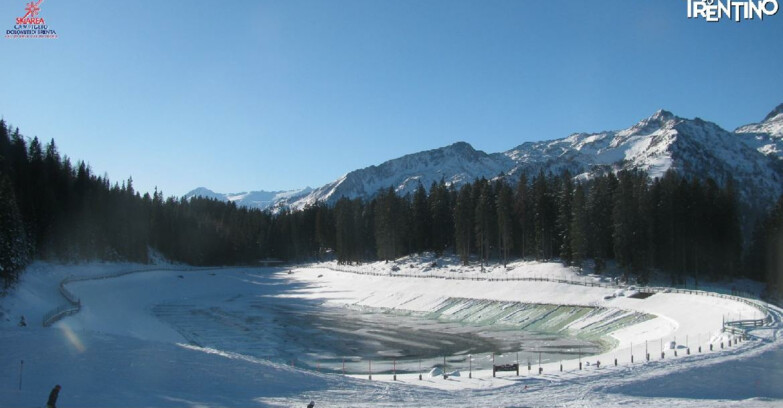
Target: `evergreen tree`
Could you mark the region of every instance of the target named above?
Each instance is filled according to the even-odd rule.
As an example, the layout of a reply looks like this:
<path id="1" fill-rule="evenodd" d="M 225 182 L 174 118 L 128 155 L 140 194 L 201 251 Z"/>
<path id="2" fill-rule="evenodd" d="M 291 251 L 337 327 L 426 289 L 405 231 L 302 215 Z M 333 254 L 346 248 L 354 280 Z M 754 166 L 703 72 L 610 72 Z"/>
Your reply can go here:
<path id="1" fill-rule="evenodd" d="M 561 180 L 557 203 L 556 233 L 559 240 L 559 256 L 566 264 L 570 264 L 573 260 L 571 243 L 571 232 L 573 211 L 572 207 L 574 194 L 574 185 L 571 174 L 566 170 L 560 178 Z"/>
<path id="2" fill-rule="evenodd" d="M 411 226 L 412 242 L 411 250 L 415 253 L 420 253 L 427 250 L 433 249 L 431 233 L 432 234 L 433 225 L 431 212 L 427 194 L 423 186 L 419 184 L 413 196 L 412 206 L 411 204 L 412 218 Z"/>
<path id="3" fill-rule="evenodd" d="M 526 175 L 522 173 L 516 187 L 514 201 L 514 212 L 517 223 L 517 237 L 514 242 L 519 242 L 518 253 L 523 258 L 534 254 L 534 248 L 536 248 L 534 222 L 534 208 L 532 196 Z"/>
<path id="4" fill-rule="evenodd" d="M 474 190 L 480 190 L 479 198 L 478 196 L 475 209 L 475 216 L 476 246 L 479 252 L 478 254 L 483 266 L 487 264 L 495 235 L 494 231 L 497 225 L 495 217 L 496 211 L 494 207 L 494 195 L 490 184 L 485 180 L 475 183 Z"/>
<path id="5" fill-rule="evenodd" d="M 431 244 L 437 255 L 441 255 L 446 250 L 453 247 L 455 233 L 454 232 L 454 215 L 453 202 L 449 190 L 442 179 L 439 184 L 433 183 L 430 189 L 430 193 L 428 200 L 432 219 L 431 230 Z"/>
<path id="6" fill-rule="evenodd" d="M 315 206 L 316 211 L 315 224 L 315 235 L 318 248 L 318 257 L 319 259 L 324 256 L 327 250 L 335 247 L 335 236 L 334 219 L 333 214 L 329 207 L 321 203 L 316 203 Z"/>
<path id="7" fill-rule="evenodd" d="M 454 222 L 455 240 L 457 253 L 464 265 L 468 265 L 472 247 L 471 243 L 473 235 L 473 227 L 474 223 L 473 219 L 475 212 L 473 204 L 472 193 L 473 189 L 470 184 L 466 184 L 459 190 L 459 194 L 454 209 Z"/>
<path id="8" fill-rule="evenodd" d="M 550 182 L 542 171 L 533 181 L 534 213 L 534 223 L 536 247 L 536 259 L 549 260 L 555 255 L 554 251 L 556 211 L 554 200 L 551 191 Z"/>
<path id="9" fill-rule="evenodd" d="M 614 249 L 612 221 L 613 205 L 613 197 L 617 184 L 617 179 L 611 172 L 606 176 L 597 178 L 593 183 L 588 195 L 587 208 L 589 220 L 589 226 L 588 241 L 590 257 L 594 258 L 596 262 L 596 272 L 601 272 L 603 263 L 608 260 L 614 258 Z"/>
<path id="10" fill-rule="evenodd" d="M 646 272 L 647 262 L 646 258 L 648 245 L 647 234 L 648 229 L 645 221 L 643 204 L 646 192 L 646 174 L 633 172 L 623 171 L 618 174 L 619 183 L 614 195 L 614 204 L 612 209 L 614 252 L 618 265 L 625 269 L 625 274 Z"/>
<path id="11" fill-rule="evenodd" d="M 356 211 L 358 210 L 359 204 L 342 196 L 335 205 L 335 248 L 337 255 L 338 263 L 343 264 L 350 264 L 360 260 L 360 253 L 358 241 L 360 238 L 356 233 L 361 226 L 356 225 L 357 219 Z"/>
<path id="12" fill-rule="evenodd" d="M 17 206 L 14 192 L 6 175 L 0 174 L 0 278 L 6 288 L 16 282 L 21 271 L 30 260 L 31 248 L 22 222 L 22 218 Z"/>
<path id="13" fill-rule="evenodd" d="M 568 238 L 570 242 L 569 247 L 571 251 L 571 262 L 575 265 L 581 267 L 582 263 L 588 256 L 588 238 L 589 220 L 587 208 L 587 196 L 584 185 L 581 183 L 576 186 L 573 196 L 571 208 L 571 225 L 569 229 L 570 233 Z"/>
<path id="14" fill-rule="evenodd" d="M 498 237 L 497 241 L 501 252 L 501 258 L 505 267 L 508 263 L 509 255 L 514 246 L 514 230 L 513 191 L 503 180 L 497 183 L 496 213 Z"/>
<path id="15" fill-rule="evenodd" d="M 752 278 L 765 281 L 768 285 L 765 295 L 769 297 L 778 297 L 783 296 L 783 195 L 781 195 L 776 204 L 765 217 L 758 222 L 754 231 L 753 238 L 747 258 L 745 262 L 746 274 Z"/>
<path id="16" fill-rule="evenodd" d="M 375 199 L 374 229 L 377 248 L 377 254 L 378 258 L 388 261 L 393 260 L 403 255 L 406 251 L 405 245 L 406 239 L 406 212 L 404 200 L 397 196 L 393 188 L 389 187 L 388 189 L 382 191 Z"/>

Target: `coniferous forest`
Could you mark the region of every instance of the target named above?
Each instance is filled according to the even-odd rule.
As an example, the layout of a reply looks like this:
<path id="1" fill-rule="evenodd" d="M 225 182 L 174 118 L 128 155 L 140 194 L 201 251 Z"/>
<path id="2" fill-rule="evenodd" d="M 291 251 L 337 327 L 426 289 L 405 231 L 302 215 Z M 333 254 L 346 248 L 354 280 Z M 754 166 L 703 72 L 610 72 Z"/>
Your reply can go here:
<path id="1" fill-rule="evenodd" d="M 53 140 L 44 145 L 36 138 L 29 140 L 0 120 L 0 273 L 6 285 L 12 285 L 32 259 L 78 262 L 94 260 L 148 262 L 152 250 L 170 260 L 195 265 L 251 265 L 268 258 L 290 261 L 318 260 L 336 256 L 338 262 L 348 264 L 376 260 L 391 260 L 410 254 L 424 252 L 456 254 L 463 262 L 506 263 L 514 259 L 558 260 L 566 264 L 580 266 L 589 261 L 599 273 L 611 260 L 625 273 L 644 283 L 654 270 L 667 274 L 675 285 L 692 276 L 698 281 L 745 277 L 767 282 L 773 290 L 783 284 L 783 197 L 750 228 L 743 228 L 744 217 L 732 182 L 722 186 L 711 180 L 686 179 L 671 171 L 651 181 L 645 173 L 621 171 L 576 182 L 572 174 L 526 174 L 511 182 L 501 175 L 495 180 L 480 179 L 456 189 L 442 182 L 420 187 L 412 195 L 400 196 L 391 188 L 382 190 L 371 200 L 340 198 L 334 205 L 316 204 L 301 210 L 260 211 L 204 198 L 182 199 L 134 191 L 132 178 L 120 183 L 95 175 L 84 161 L 73 163 L 59 152 Z"/>

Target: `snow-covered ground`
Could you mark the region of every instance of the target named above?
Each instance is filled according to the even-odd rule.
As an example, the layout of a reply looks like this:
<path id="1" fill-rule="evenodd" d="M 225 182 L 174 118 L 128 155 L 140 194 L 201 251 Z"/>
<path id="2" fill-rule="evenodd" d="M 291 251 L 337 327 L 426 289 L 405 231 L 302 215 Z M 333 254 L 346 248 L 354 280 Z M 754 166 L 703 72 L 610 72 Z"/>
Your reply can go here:
<path id="1" fill-rule="evenodd" d="M 723 320 L 764 318 L 763 307 L 705 294 L 657 293 L 645 299 L 628 298 L 635 290 L 611 287 L 607 278 L 580 275 L 558 264 L 517 262 L 506 268 L 461 267 L 455 261 L 414 259 L 399 263 L 397 272 L 384 262 L 348 267 L 327 263 L 285 269 L 255 268 L 202 269 L 173 266 L 145 266 L 121 264 L 61 265 L 37 263 L 28 268 L 17 288 L 0 300 L 0 406 L 40 407 L 55 383 L 63 386 L 58 406 L 178 406 L 201 407 L 244 406 L 304 406 L 313 399 L 318 407 L 357 406 L 660 406 L 779 406 L 783 401 L 783 340 L 780 335 L 780 309 L 770 308 L 775 324 L 753 330 L 754 339 L 729 346 L 729 336 L 720 333 Z M 561 373 L 559 361 L 544 362 L 541 376 L 535 359 L 530 373 L 526 367 L 529 356 L 519 356 L 521 376 L 504 372 L 493 378 L 488 356 L 455 353 L 448 358 L 449 377 L 431 376 L 427 359 L 421 381 L 412 361 L 399 362 L 397 381 L 393 381 L 389 356 L 379 355 L 373 365 L 373 381 L 364 373 L 345 376 L 311 366 L 329 349 L 317 344 L 335 324 L 345 336 L 332 338 L 347 347 L 371 337 L 381 345 L 404 343 L 417 351 L 451 342 L 480 349 L 491 342 L 476 344 L 466 341 L 505 324 L 513 328 L 530 323 L 569 336 L 592 329 L 610 340 L 598 356 L 582 356 L 583 370 L 578 370 L 579 358 L 565 359 Z M 46 313 L 66 303 L 57 288 L 67 276 L 111 277 L 67 283 L 65 288 L 81 300 L 81 311 L 46 328 L 41 323 Z M 566 305 L 533 322 L 526 321 L 524 304 Z M 435 316 L 438 321 L 429 326 L 384 327 L 398 320 Z M 455 331 L 454 338 L 433 336 L 442 327 Z M 555 283 L 543 279 L 560 279 L 582 284 Z M 507 352 L 503 364 L 518 357 Z M 29 326 L 16 325 L 23 314 Z M 341 321 L 358 317 L 356 326 Z M 620 323 L 598 330 L 607 321 Z M 617 316 L 647 316 L 637 320 Z M 137 273 L 112 276 L 131 269 Z M 645 362 L 645 346 L 652 358 Z"/>

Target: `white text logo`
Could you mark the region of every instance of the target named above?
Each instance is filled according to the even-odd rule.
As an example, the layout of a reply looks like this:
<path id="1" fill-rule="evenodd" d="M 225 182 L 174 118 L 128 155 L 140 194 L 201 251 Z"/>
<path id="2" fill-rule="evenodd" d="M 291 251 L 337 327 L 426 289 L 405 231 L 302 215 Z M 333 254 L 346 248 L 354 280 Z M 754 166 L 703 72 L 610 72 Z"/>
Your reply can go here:
<path id="1" fill-rule="evenodd" d="M 775 15 L 779 10 L 778 0 L 687 0 L 687 15 L 689 19 L 696 18 L 703 18 L 709 22 L 717 22 L 724 18 L 727 18 L 739 22 L 743 20 L 751 20 L 755 18 L 762 20 L 766 16 L 770 16 Z"/>

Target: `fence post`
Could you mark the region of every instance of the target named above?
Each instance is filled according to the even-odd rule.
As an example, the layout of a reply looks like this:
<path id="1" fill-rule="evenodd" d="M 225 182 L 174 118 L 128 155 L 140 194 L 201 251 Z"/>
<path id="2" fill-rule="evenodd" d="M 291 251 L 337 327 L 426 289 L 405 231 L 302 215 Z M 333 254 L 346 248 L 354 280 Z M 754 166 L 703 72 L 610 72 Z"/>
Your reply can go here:
<path id="1" fill-rule="evenodd" d="M 448 378 L 446 371 L 447 371 L 446 358 L 446 357 L 444 354 L 443 375 L 444 380 Z"/>
<path id="2" fill-rule="evenodd" d="M 540 375 L 542 371 L 541 362 L 541 352 L 539 351 L 538 365 L 539 367 L 539 373 Z"/>
<path id="3" fill-rule="evenodd" d="M 19 385 L 19 389 L 21 392 L 22 388 L 23 370 L 23 365 L 24 361 L 22 360 L 21 360 L 20 364 L 20 368 Z"/>

